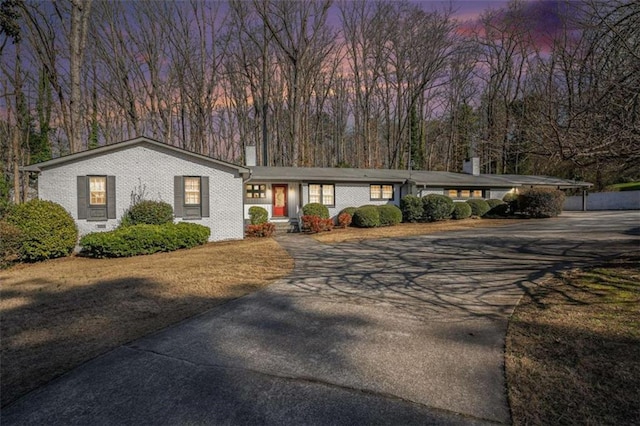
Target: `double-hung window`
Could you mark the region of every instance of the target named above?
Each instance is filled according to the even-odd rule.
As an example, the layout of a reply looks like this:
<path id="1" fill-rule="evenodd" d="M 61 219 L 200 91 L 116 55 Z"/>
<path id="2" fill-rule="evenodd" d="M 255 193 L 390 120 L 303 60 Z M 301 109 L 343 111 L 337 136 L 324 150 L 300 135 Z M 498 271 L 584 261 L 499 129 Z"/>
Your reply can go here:
<path id="1" fill-rule="evenodd" d="M 335 206 L 335 188 L 333 184 L 309 184 L 309 203 L 319 203 L 328 206 Z"/>
<path id="2" fill-rule="evenodd" d="M 78 219 L 83 219 L 91 221 L 103 221 L 116 218 L 115 176 L 88 175 L 90 176 L 77 176 L 77 198 L 78 206 L 77 215 Z"/>
<path id="3" fill-rule="evenodd" d="M 198 219 L 204 217 L 209 217 L 209 178 L 206 176 L 175 176 L 174 181 L 174 213 L 176 217 L 181 217 L 187 219 Z"/>
<path id="4" fill-rule="evenodd" d="M 370 187 L 370 198 L 372 201 L 377 200 L 394 200 L 394 188 L 392 184 L 371 184 Z"/>

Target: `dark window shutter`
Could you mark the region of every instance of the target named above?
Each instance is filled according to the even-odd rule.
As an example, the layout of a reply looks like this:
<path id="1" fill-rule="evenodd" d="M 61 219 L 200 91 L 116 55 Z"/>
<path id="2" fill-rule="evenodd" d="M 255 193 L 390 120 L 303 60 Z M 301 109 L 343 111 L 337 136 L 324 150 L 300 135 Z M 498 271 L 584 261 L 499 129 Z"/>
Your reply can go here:
<path id="1" fill-rule="evenodd" d="M 116 219 L 116 195 L 115 180 L 115 176 L 107 176 L 107 219 Z"/>
<path id="2" fill-rule="evenodd" d="M 87 213 L 89 201 L 88 196 L 88 180 L 86 176 L 77 176 L 77 213 L 78 219 L 87 219 Z"/>
<path id="3" fill-rule="evenodd" d="M 209 195 L 209 176 L 201 176 L 201 217 L 210 217 L 210 211 L 209 202 L 210 204 Z"/>
<path id="4" fill-rule="evenodd" d="M 183 217 L 184 192 L 183 176 L 174 176 L 174 213 L 175 217 Z"/>

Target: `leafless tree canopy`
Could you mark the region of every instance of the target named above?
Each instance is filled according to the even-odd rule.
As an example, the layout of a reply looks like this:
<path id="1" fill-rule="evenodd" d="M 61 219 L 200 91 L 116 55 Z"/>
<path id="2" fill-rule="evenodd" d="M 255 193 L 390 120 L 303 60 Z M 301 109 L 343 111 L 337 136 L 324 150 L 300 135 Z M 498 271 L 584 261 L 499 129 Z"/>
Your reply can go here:
<path id="1" fill-rule="evenodd" d="M 640 177 L 640 3 L 632 1 L 601 1 L 531 2 L 513 1 L 501 9 L 488 10 L 473 22 L 457 21 L 453 9 L 430 10 L 408 1 L 328 0 L 230 0 L 226 3 L 196 0 L 179 2 L 159 1 L 62 0 L 54 2 L 0 0 L 0 135 L 2 170 L 0 193 L 6 199 L 12 187 L 15 202 L 26 196 L 28 181 L 17 172 L 17 166 L 143 135 L 227 161 L 243 162 L 244 145 L 257 145 L 261 164 L 294 166 L 416 168 L 459 171 L 464 157 L 479 156 L 485 173 L 533 173 L 594 180 L 600 186 L 625 178 Z"/>

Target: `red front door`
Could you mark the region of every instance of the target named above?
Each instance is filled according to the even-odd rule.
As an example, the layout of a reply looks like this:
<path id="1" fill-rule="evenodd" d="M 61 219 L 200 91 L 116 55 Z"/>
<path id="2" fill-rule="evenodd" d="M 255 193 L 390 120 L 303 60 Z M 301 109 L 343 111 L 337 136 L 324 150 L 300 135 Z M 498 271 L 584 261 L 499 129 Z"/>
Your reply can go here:
<path id="1" fill-rule="evenodd" d="M 288 215 L 287 202 L 287 194 L 288 186 L 285 184 L 272 184 L 273 198 L 273 217 L 284 217 Z"/>

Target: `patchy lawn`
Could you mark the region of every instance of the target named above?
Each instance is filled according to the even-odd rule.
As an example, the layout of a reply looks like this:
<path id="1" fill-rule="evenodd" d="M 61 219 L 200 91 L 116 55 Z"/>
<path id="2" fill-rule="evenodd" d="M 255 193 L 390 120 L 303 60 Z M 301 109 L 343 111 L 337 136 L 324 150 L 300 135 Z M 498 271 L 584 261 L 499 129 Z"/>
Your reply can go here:
<path id="1" fill-rule="evenodd" d="M 72 257 L 35 264 L 21 265 L 0 272 L 1 360 L 0 393 L 3 406 L 85 361 L 120 345 L 204 311 L 217 305 L 259 289 L 273 281 L 290 273 L 294 262 L 273 239 L 253 239 L 241 241 L 214 243 L 188 250 L 128 258 L 102 260 Z"/>
<path id="2" fill-rule="evenodd" d="M 317 240 L 324 243 L 336 243 L 354 240 L 375 239 L 380 238 L 403 237 L 428 234 L 439 232 L 469 229 L 469 228 L 492 227 L 511 225 L 525 221 L 530 221 L 527 219 L 466 219 L 462 220 L 454 220 L 426 223 L 402 223 L 394 226 L 371 228 L 363 228 L 349 227 L 344 229 L 340 228 L 335 228 L 329 232 L 325 232 L 311 235 Z"/>
<path id="3" fill-rule="evenodd" d="M 514 424 L 636 424 L 640 418 L 640 257 L 632 257 L 605 264 L 601 267 L 568 273 L 560 279 L 553 279 L 533 289 L 518 305 L 510 322 L 506 344 L 506 370 L 509 397 Z"/>
<path id="4" fill-rule="evenodd" d="M 611 185 L 610 186 L 606 188 L 606 190 L 613 191 L 633 191 L 640 190 L 640 182 L 630 182 L 626 183 L 622 183 Z"/>

